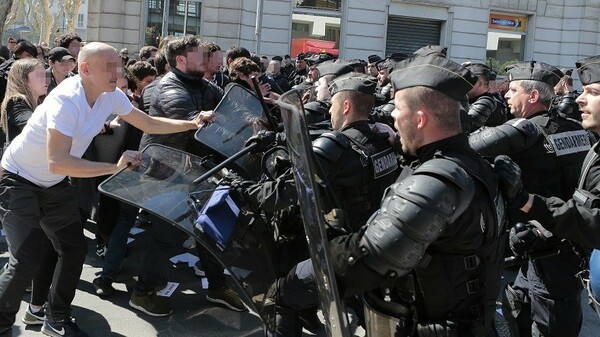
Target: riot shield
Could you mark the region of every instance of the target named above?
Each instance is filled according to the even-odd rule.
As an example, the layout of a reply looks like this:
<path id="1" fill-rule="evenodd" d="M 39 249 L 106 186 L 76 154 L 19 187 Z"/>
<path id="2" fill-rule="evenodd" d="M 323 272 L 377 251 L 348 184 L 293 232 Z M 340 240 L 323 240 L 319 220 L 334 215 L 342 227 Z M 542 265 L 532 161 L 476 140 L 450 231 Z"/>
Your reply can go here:
<path id="1" fill-rule="evenodd" d="M 267 329 L 273 330 L 274 314 L 274 304 L 267 297 L 267 293 L 276 280 L 276 275 L 272 260 L 275 256 L 273 230 L 258 216 L 254 217 L 237 204 L 223 208 L 218 205 L 230 205 L 233 201 L 230 196 L 223 197 L 223 191 L 228 190 L 228 186 L 218 185 L 220 177 L 216 175 L 197 183 L 193 181 L 208 170 L 201 158 L 179 150 L 156 144 L 151 144 L 141 151 L 143 163 L 140 167 L 123 169 L 110 177 L 99 186 L 100 192 L 127 203 L 145 210 L 167 221 L 179 229 L 194 237 L 198 243 L 203 245 L 231 274 L 238 292 L 250 310 L 260 315 Z M 208 210 L 215 205 L 220 207 L 212 208 L 220 213 L 216 218 L 211 216 Z M 227 221 L 209 221 L 227 219 L 238 218 L 235 222 Z M 203 222 L 197 220 L 203 216 L 209 219 Z M 212 227 L 204 226 L 208 222 Z"/>
<path id="2" fill-rule="evenodd" d="M 215 109 L 216 118 L 214 122 L 204 126 L 196 132 L 195 139 L 214 152 L 219 154 L 224 158 L 229 158 L 244 148 L 245 141 L 260 131 L 268 129 L 269 122 L 264 114 L 261 102 L 252 92 L 237 84 L 230 85 L 224 96 Z M 248 154 L 235 161 L 232 167 L 235 171 L 246 178 L 258 181 L 260 177 L 260 155 Z"/>
<path id="3" fill-rule="evenodd" d="M 294 168 L 294 178 L 309 249 L 319 293 L 320 306 L 326 321 L 326 327 L 330 336 L 351 336 L 348 318 L 344 305 L 340 298 L 330 256 L 324 216 L 321 206 L 321 200 L 315 175 L 317 171 L 316 163 L 310 139 L 300 96 L 297 91 L 292 90 L 281 96 L 279 100 L 284 127 L 286 132 L 289 155 Z"/>

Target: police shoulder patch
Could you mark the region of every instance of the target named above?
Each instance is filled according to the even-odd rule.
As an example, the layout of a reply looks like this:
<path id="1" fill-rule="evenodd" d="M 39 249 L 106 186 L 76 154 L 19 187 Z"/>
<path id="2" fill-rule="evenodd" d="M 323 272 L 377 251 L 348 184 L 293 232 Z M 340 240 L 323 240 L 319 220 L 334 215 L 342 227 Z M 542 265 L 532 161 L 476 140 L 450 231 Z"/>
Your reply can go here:
<path id="1" fill-rule="evenodd" d="M 390 148 L 378 153 L 371 156 L 373 166 L 374 178 L 377 179 L 384 176 L 388 174 L 396 171 L 398 167 L 398 163 L 396 153 Z"/>
<path id="2" fill-rule="evenodd" d="M 587 130 L 578 130 L 574 131 L 563 132 L 549 135 L 547 137 L 549 141 L 552 145 L 557 156 L 566 155 L 581 152 L 587 152 L 591 148 L 591 144 L 589 136 Z"/>

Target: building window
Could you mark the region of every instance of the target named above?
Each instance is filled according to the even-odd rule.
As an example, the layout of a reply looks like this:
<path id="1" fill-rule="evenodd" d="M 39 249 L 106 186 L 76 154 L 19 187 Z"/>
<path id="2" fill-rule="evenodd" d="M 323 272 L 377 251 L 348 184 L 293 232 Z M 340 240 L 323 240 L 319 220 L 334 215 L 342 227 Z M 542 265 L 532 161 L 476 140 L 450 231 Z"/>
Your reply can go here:
<path id="1" fill-rule="evenodd" d="M 296 7 L 303 8 L 319 9 L 330 10 L 340 10 L 341 6 L 341 0 L 296 0 Z"/>
<path id="2" fill-rule="evenodd" d="M 177 5 L 177 15 L 185 16 L 186 5 L 186 1 L 179 1 Z M 188 2 L 188 16 L 196 16 L 197 7 L 198 3 L 192 2 Z"/>
<path id="3" fill-rule="evenodd" d="M 182 0 L 148 0 L 148 18 L 146 31 L 145 44 L 157 45 L 158 38 L 162 32 L 162 25 L 163 11 L 165 7 L 165 1 L 167 1 L 168 19 L 167 35 L 173 35 L 177 36 L 186 35 L 199 35 L 201 28 L 201 1 L 195 0 L 188 1 L 186 16 L 186 1 Z M 188 23 L 184 28 L 184 22 Z"/>
<path id="4" fill-rule="evenodd" d="M 77 27 L 79 28 L 83 28 L 84 26 L 84 14 L 78 14 L 77 19 Z"/>
<path id="5" fill-rule="evenodd" d="M 162 9 L 162 1 L 160 0 L 149 0 L 149 10 L 153 12 L 160 12 Z"/>
<path id="6" fill-rule="evenodd" d="M 490 13 L 488 25 L 488 35 L 486 56 L 488 65 L 503 75 L 505 66 L 523 60 L 524 58 L 524 43 L 526 34 L 527 22 L 527 16 L 519 15 L 511 15 L 494 13 Z"/>
<path id="7" fill-rule="evenodd" d="M 292 22 L 292 38 L 299 38 L 308 37 L 310 34 L 310 25 L 309 23 L 297 22 Z"/>
<path id="8" fill-rule="evenodd" d="M 294 57 L 300 53 L 307 53 L 312 52 L 316 53 L 327 52 L 337 56 L 339 52 L 340 30 L 340 25 L 341 17 L 334 15 L 325 15 L 321 12 L 313 14 L 314 10 L 309 12 L 303 11 L 299 13 L 293 13 L 292 18 L 291 47 L 291 55 Z"/>
<path id="9" fill-rule="evenodd" d="M 340 29 L 339 25 L 337 26 L 326 25 L 325 30 L 325 40 L 332 41 L 339 41 L 340 37 Z"/>

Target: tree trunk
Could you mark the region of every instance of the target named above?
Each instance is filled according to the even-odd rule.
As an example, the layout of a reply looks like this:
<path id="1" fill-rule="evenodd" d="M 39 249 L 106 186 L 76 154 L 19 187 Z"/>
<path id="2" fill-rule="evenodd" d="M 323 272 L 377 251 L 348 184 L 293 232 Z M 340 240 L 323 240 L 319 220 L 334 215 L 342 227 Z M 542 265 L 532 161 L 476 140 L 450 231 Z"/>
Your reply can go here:
<path id="1" fill-rule="evenodd" d="M 78 11 L 81 4 L 81 0 L 63 0 L 63 6 L 66 23 L 66 32 L 75 32 L 75 26 L 77 21 Z"/>
<path id="2" fill-rule="evenodd" d="M 4 43 L 3 34 L 5 24 L 8 16 L 11 11 L 13 4 L 13 0 L 2 0 L 4 1 L 0 1 L 0 40 L 3 44 Z"/>
<path id="3" fill-rule="evenodd" d="M 54 18 L 50 9 L 51 5 L 48 0 L 40 0 L 41 10 L 41 14 L 42 20 L 40 32 L 39 43 L 45 42 L 50 47 L 50 36 L 51 36 L 54 23 Z"/>

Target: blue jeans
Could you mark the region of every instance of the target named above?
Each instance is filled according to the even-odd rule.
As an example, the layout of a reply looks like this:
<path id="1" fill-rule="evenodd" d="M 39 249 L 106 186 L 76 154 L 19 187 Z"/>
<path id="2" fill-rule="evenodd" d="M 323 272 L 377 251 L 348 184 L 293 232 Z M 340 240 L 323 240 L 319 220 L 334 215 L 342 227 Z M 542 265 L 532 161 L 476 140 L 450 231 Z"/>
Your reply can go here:
<path id="1" fill-rule="evenodd" d="M 126 256 L 128 235 L 135 222 L 138 211 L 138 209 L 120 202 L 118 208 L 118 216 L 116 222 L 116 224 L 109 237 L 103 268 L 101 276 L 113 280 L 116 278 L 118 272 L 122 262 Z"/>

